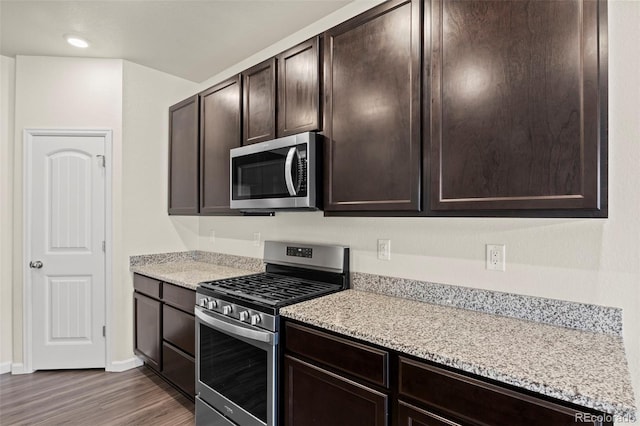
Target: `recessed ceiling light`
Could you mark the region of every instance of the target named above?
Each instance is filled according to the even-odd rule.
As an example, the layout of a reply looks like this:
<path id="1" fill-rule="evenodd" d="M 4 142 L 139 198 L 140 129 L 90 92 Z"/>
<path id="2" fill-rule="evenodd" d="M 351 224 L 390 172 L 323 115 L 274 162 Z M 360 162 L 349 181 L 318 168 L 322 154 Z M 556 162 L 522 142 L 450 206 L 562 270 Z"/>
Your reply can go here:
<path id="1" fill-rule="evenodd" d="M 75 47 L 82 48 L 87 48 L 90 44 L 84 39 L 74 35 L 65 35 L 65 38 L 67 42 L 71 45 Z"/>

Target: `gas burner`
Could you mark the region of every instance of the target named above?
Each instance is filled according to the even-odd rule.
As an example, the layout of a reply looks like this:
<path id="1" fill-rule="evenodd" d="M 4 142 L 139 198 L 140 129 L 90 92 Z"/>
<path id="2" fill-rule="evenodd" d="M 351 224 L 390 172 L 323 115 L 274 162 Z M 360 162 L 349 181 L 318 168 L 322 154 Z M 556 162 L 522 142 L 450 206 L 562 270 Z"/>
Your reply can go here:
<path id="1" fill-rule="evenodd" d="M 203 283 L 199 284 L 205 288 L 228 295 L 236 296 L 277 307 L 294 303 L 338 290 L 343 288 L 339 285 L 269 273 L 258 274 L 227 279 Z"/>

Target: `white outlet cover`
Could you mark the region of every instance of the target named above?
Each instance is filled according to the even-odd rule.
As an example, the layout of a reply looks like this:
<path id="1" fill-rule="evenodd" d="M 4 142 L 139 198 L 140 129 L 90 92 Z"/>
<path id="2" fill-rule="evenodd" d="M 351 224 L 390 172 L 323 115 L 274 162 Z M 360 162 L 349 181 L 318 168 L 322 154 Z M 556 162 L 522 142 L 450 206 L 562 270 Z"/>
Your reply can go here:
<path id="1" fill-rule="evenodd" d="M 260 246 L 261 238 L 261 233 L 259 232 L 254 232 L 253 235 L 253 245 L 256 246 Z"/>
<path id="2" fill-rule="evenodd" d="M 496 271 L 506 271 L 506 248 L 504 244 L 486 244 L 486 269 Z"/>
<path id="3" fill-rule="evenodd" d="M 391 244 L 389 239 L 378 239 L 377 242 L 378 245 L 377 249 L 377 256 L 379 260 L 390 260 L 390 244 Z"/>

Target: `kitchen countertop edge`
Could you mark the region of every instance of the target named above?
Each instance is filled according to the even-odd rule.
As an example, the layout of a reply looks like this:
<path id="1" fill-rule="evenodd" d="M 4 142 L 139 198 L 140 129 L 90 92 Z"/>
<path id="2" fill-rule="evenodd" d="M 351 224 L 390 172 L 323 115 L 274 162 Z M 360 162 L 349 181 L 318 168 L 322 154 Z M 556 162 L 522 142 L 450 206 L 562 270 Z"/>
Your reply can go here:
<path id="1" fill-rule="evenodd" d="M 200 282 L 229 278 L 257 273 L 254 271 L 236 268 L 204 262 L 194 261 L 184 261 L 182 262 L 171 262 L 152 264 L 139 265 L 130 267 L 131 272 L 142 275 L 185 288 L 195 290 Z"/>
<path id="2" fill-rule="evenodd" d="M 280 313 L 284 317 L 341 334 L 421 359 L 510 385 L 563 401 L 599 411 L 626 419 L 635 419 L 638 411 L 634 405 L 598 399 L 594 397 L 540 382 L 534 380 L 503 373 L 498 369 L 476 364 L 454 357 L 439 354 L 414 345 L 409 345 L 390 339 L 381 334 L 376 335 L 375 331 L 360 329 L 330 320 L 341 312 L 334 312 L 332 316 L 325 316 L 322 320 L 318 315 L 314 315 L 314 305 L 323 299 L 348 296 L 352 292 L 381 296 L 374 293 L 356 290 L 348 290 L 339 293 L 282 308 Z M 429 303 L 412 301 L 391 296 L 382 296 L 400 300 L 405 300 L 409 303 L 422 303 L 429 305 Z M 443 309 L 460 310 L 460 308 L 438 307 Z M 492 314 L 477 313 L 481 315 L 500 316 Z M 525 321 L 527 320 L 513 319 L 515 321 Z M 630 397 L 633 402 L 633 390 Z M 336 310 L 341 308 L 333 306 Z M 548 327 L 557 327 L 553 326 L 544 325 Z"/>

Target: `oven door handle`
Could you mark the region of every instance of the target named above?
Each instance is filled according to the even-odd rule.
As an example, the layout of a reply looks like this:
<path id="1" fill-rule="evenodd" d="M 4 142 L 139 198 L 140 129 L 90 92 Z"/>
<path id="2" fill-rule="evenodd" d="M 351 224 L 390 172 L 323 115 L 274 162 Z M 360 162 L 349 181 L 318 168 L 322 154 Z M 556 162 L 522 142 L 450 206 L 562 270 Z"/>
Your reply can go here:
<path id="1" fill-rule="evenodd" d="M 271 333 L 248 329 L 244 327 L 232 324 L 221 320 L 204 313 L 200 307 L 196 306 L 195 309 L 195 314 L 198 319 L 204 323 L 212 327 L 233 335 L 256 341 L 273 344 L 274 335 Z"/>

